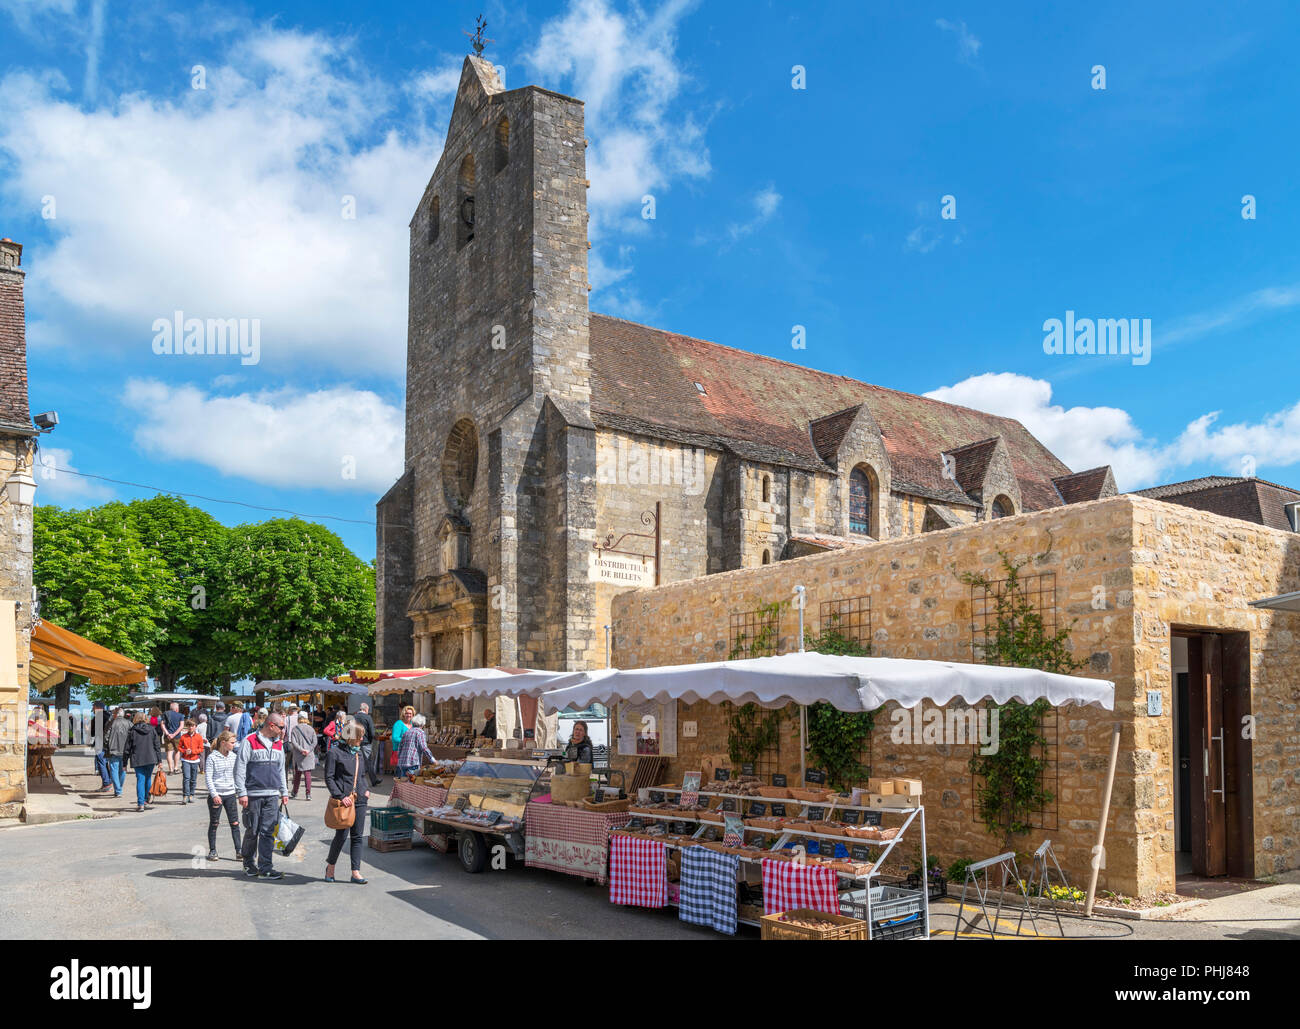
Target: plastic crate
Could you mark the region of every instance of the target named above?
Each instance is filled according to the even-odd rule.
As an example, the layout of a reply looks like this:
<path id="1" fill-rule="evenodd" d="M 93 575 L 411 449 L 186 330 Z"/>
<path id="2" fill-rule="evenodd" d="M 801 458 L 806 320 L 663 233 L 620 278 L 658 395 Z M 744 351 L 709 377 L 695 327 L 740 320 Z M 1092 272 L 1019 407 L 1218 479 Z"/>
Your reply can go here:
<path id="1" fill-rule="evenodd" d="M 920 913 L 916 912 L 909 916 L 895 921 L 873 922 L 871 929 L 871 936 L 872 940 L 905 939 L 918 938 L 924 936 L 924 921 Z"/>
<path id="2" fill-rule="evenodd" d="M 370 828 L 372 834 L 402 831 L 409 833 L 413 828 L 413 817 L 410 811 L 400 807 L 389 806 L 369 808 Z"/>
<path id="3" fill-rule="evenodd" d="M 374 835 L 368 836 L 368 846 L 372 849 L 382 853 L 408 850 L 412 849 L 412 840 L 409 834 L 402 839 L 377 839 Z"/>
<path id="4" fill-rule="evenodd" d="M 923 901 L 920 890 L 894 885 L 883 885 L 870 887 L 870 909 L 868 913 L 866 890 L 856 890 L 842 894 L 840 898 L 840 909 L 842 914 L 865 920 L 869 917 L 873 925 L 873 935 L 878 924 L 905 919 L 912 914 L 920 915 Z"/>

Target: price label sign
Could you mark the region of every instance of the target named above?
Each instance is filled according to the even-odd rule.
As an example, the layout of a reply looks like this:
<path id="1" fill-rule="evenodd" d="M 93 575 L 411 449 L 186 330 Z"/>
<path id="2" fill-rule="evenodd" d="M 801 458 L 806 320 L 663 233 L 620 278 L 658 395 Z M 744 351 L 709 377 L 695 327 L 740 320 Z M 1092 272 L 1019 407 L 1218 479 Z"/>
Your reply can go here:
<path id="1" fill-rule="evenodd" d="M 663 792 L 651 790 L 649 794 L 650 803 L 663 803 L 665 799 L 665 795 Z"/>
<path id="2" fill-rule="evenodd" d="M 742 775 L 747 776 L 753 776 L 755 773 L 755 767 L 753 763 L 742 763 Z"/>
<path id="3" fill-rule="evenodd" d="M 457 812 L 461 812 L 466 811 L 469 799 L 465 796 L 461 796 L 456 799 L 454 806 Z"/>
<path id="4" fill-rule="evenodd" d="M 806 769 L 804 778 L 806 783 L 824 785 L 827 780 L 827 774 L 825 770 L 817 769 Z"/>
<path id="5" fill-rule="evenodd" d="M 857 825 L 859 821 L 859 815 L 863 813 L 856 810 L 845 810 L 841 812 L 841 818 L 846 824 Z"/>
<path id="6" fill-rule="evenodd" d="M 724 812 L 734 812 L 737 810 L 735 800 L 731 798 L 725 798 L 721 800 L 718 810 Z"/>
<path id="7" fill-rule="evenodd" d="M 714 770 L 714 781 L 724 782 L 730 780 L 730 769 L 718 768 Z"/>
<path id="8" fill-rule="evenodd" d="M 813 821 L 820 821 L 824 819 L 825 815 L 825 809 L 821 807 L 813 807 L 809 809 L 808 818 Z"/>
<path id="9" fill-rule="evenodd" d="M 639 817 L 632 817 L 624 827 L 630 830 L 644 828 L 645 824 L 644 820 Z"/>
<path id="10" fill-rule="evenodd" d="M 766 804 L 761 802 L 751 802 L 749 806 L 749 815 L 752 817 L 760 817 L 766 815 Z"/>
<path id="11" fill-rule="evenodd" d="M 880 826 L 882 823 L 882 812 L 878 811 L 868 811 L 862 812 L 863 818 L 863 825 L 872 826 Z"/>
<path id="12" fill-rule="evenodd" d="M 772 815 L 776 817 L 786 817 L 786 805 L 783 803 L 778 803 L 774 802 L 771 806 Z"/>
<path id="13" fill-rule="evenodd" d="M 867 846 L 863 845 L 853 845 L 851 849 L 851 856 L 854 861 L 859 861 L 864 862 L 869 861 L 869 850 Z"/>
<path id="14" fill-rule="evenodd" d="M 689 835 L 695 830 L 691 823 L 675 821 L 670 824 L 671 832 L 678 835 Z"/>
<path id="15" fill-rule="evenodd" d="M 772 775 L 772 785 L 778 787 L 786 787 L 788 784 L 786 775 L 778 773 Z"/>

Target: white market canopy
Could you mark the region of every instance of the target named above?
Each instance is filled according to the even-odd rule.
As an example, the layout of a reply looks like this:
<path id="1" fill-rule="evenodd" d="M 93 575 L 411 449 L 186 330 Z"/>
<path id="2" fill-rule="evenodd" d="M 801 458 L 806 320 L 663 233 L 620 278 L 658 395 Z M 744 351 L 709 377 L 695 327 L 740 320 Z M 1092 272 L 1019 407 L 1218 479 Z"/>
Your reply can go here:
<path id="1" fill-rule="evenodd" d="M 370 685 L 369 692 L 375 694 L 401 692 L 424 693 L 434 692 L 437 702 L 503 696 L 538 696 L 560 679 L 572 681 L 572 673 L 490 667 L 453 670 L 438 670 L 414 677 L 380 681 Z"/>
<path id="2" fill-rule="evenodd" d="M 909 709 L 924 700 L 942 707 L 958 697 L 970 705 L 988 699 L 999 705 L 1015 699 L 1026 703 L 1045 698 L 1051 705 L 1093 705 L 1113 711 L 1114 682 L 1021 668 L 926 660 L 830 655 L 808 652 L 741 660 L 626 670 L 611 669 L 587 673 L 574 673 L 555 682 L 556 688 L 541 694 L 546 712 L 624 701 L 636 703 L 672 701 L 754 703 L 767 709 L 826 702 L 845 712 L 870 712 L 891 701 Z"/>

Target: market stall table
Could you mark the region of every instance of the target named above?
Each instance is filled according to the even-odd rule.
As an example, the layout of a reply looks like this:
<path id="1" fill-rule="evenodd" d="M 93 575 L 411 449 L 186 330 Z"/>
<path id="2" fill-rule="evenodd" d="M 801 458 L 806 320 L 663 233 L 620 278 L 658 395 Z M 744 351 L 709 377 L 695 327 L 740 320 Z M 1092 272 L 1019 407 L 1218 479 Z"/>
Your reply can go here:
<path id="1" fill-rule="evenodd" d="M 532 801 L 526 807 L 525 864 L 588 879 L 604 885 L 607 877 L 610 832 L 625 825 L 631 817 L 627 812 L 609 812 L 589 811 L 542 801 Z"/>

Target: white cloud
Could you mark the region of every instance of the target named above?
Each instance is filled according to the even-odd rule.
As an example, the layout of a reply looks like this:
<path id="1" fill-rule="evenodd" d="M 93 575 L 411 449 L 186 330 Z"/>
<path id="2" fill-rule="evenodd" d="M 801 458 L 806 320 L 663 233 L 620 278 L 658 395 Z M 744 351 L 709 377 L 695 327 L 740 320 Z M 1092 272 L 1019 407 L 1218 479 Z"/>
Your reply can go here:
<path id="1" fill-rule="evenodd" d="M 942 240 L 942 234 L 927 226 L 917 226 L 907 236 L 904 245 L 905 251 L 927 254 L 936 248 Z"/>
<path id="2" fill-rule="evenodd" d="M 41 445 L 32 472 L 37 484 L 37 503 L 61 506 L 77 506 L 102 502 L 113 497 L 115 492 L 106 484 L 98 480 L 75 474 L 79 470 L 73 460 L 71 449 Z"/>
<path id="3" fill-rule="evenodd" d="M 710 172 L 709 155 L 703 141 L 703 129 L 691 115 L 681 113 L 680 95 L 687 79 L 675 56 L 677 25 L 695 5 L 693 0 L 671 0 L 652 13 L 635 6 L 625 13 L 616 10 L 608 0 L 574 0 L 564 13 L 544 24 L 535 48 L 524 58 L 542 83 L 560 89 L 560 81 L 568 81 L 567 91 L 585 101 L 585 127 L 592 142 L 586 154 L 588 177 L 592 184 L 587 196 L 590 210 L 589 236 L 597 248 L 604 230 L 615 223 L 623 231 L 646 231 L 639 214 L 642 197 L 650 194 L 662 205 L 662 194 L 676 178 L 701 178 Z"/>
<path id="4" fill-rule="evenodd" d="M 154 380 L 133 379 L 126 384 L 125 403 L 142 419 L 135 431 L 135 442 L 145 453 L 162 459 L 197 462 L 226 475 L 283 488 L 305 488 L 372 493 L 385 491 L 403 472 L 403 411 L 372 392 L 342 386 L 309 392 L 287 388 L 225 396 L 211 395 L 193 386 L 173 386 Z"/>
<path id="5" fill-rule="evenodd" d="M 109 106 L 84 110 L 54 92 L 58 87 L 15 72 L 0 82 L 9 109 L 0 129 L 0 145 L 13 169 L 0 188 L 12 203 L 29 206 L 45 194 L 56 199 L 55 243 L 29 271 L 29 291 L 38 301 L 53 295 L 102 328 L 92 340 L 68 331 L 64 343 L 100 347 L 107 341 L 148 352 L 151 321 L 178 308 L 195 317 L 260 317 L 265 364 L 303 358 L 351 367 L 362 350 L 372 371 L 398 373 L 405 366 L 407 222 L 436 160 L 438 143 L 421 127 L 408 136 L 374 133 L 390 99 L 389 91 L 356 66 L 345 45 L 317 35 L 263 28 L 249 31 L 232 43 L 223 62 L 208 65 L 206 90 L 190 90 L 188 76 L 172 98 L 125 94 Z M 356 220 L 341 217 L 346 195 L 356 197 Z"/>
<path id="6" fill-rule="evenodd" d="M 954 33 L 958 38 L 958 58 L 962 63 L 974 65 L 978 57 L 982 42 L 969 32 L 965 22 L 951 22 L 945 19 L 937 19 L 935 25 L 944 31 Z"/>
<path id="7" fill-rule="evenodd" d="M 1128 411 L 1111 407 L 1066 407 L 1052 403 L 1051 383 L 1014 373 L 986 373 L 925 393 L 928 397 L 1016 419 L 1071 469 L 1078 471 L 1109 464 L 1113 467 L 1120 490 L 1125 491 L 1207 474 L 1243 475 L 1243 459 L 1250 457 L 1258 468 L 1287 467 L 1300 463 L 1300 404 L 1266 416 L 1258 423 L 1239 423 L 1214 429 L 1218 411 L 1195 418 L 1171 443 L 1162 444 L 1145 436 Z"/>

